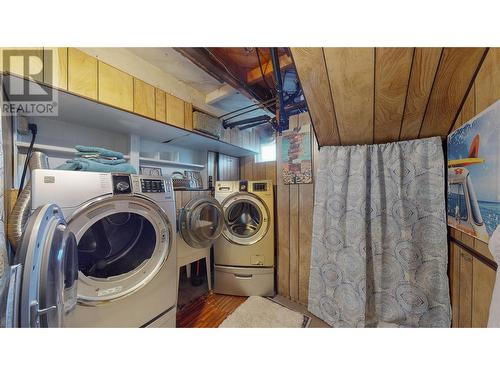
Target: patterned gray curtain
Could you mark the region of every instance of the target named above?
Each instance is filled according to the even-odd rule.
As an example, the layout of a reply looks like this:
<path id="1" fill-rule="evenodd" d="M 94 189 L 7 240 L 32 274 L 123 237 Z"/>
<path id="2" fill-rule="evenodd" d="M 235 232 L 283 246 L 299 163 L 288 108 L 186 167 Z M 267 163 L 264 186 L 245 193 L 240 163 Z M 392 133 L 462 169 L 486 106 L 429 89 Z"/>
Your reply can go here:
<path id="1" fill-rule="evenodd" d="M 316 178 L 309 298 L 309 310 L 333 327 L 450 327 L 451 313 L 447 272 L 447 232 L 445 210 L 444 161 L 441 140 L 436 137 L 425 139 L 378 145 L 323 147 L 320 152 L 318 172 Z"/>

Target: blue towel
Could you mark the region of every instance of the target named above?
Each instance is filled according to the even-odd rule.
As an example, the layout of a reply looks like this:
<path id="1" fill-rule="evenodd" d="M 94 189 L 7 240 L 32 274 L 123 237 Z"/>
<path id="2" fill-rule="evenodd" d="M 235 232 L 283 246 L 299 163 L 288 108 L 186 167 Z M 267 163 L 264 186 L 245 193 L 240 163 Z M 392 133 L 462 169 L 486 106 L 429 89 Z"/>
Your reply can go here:
<path id="1" fill-rule="evenodd" d="M 66 161 L 66 163 L 59 166 L 55 169 L 62 170 L 87 171 L 100 172 L 111 172 L 126 173 L 135 174 L 137 173 L 134 167 L 128 163 L 124 163 L 113 165 L 109 164 L 105 164 L 97 162 L 91 159 L 75 158 L 75 159 Z"/>
<path id="2" fill-rule="evenodd" d="M 126 163 L 126 160 L 124 159 L 117 159 L 113 160 L 100 158 L 81 158 L 77 157 L 72 160 L 82 161 L 84 162 L 88 160 L 99 163 L 103 164 L 112 165 L 117 165 Z"/>
<path id="3" fill-rule="evenodd" d="M 123 154 L 120 152 L 114 151 L 99 147 L 78 145 L 74 148 L 81 153 L 98 153 L 100 156 L 105 157 L 115 157 L 118 159 L 123 159 Z"/>

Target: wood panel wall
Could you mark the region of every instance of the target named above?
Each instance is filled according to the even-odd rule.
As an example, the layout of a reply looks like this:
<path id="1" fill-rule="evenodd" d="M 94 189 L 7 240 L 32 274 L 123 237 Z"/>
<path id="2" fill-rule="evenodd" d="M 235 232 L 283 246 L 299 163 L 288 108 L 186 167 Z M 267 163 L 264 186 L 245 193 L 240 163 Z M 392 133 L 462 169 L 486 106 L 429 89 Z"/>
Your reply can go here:
<path id="1" fill-rule="evenodd" d="M 483 61 L 487 48 L 291 48 L 292 54 L 314 127 L 320 145 L 347 145 L 380 143 L 435 136 L 446 136 L 463 106 L 466 97 Z"/>
<path id="2" fill-rule="evenodd" d="M 490 302 L 496 275 L 494 259 L 488 248 L 488 244 L 450 227 L 450 276 L 452 309 L 453 315 L 452 319 L 454 327 L 486 327 L 488 319 Z M 451 130 L 455 130 L 495 102 L 500 99 L 500 48 L 490 48 L 465 100 L 462 108 Z"/>
<path id="3" fill-rule="evenodd" d="M 240 160 L 238 157 L 234 157 L 222 154 L 219 154 L 218 160 L 218 164 L 217 179 L 220 181 L 234 181 L 240 179 Z"/>
<path id="4" fill-rule="evenodd" d="M 272 180 L 274 186 L 276 184 L 276 161 L 262 162 L 256 162 L 254 156 L 248 156 L 240 158 L 240 175 L 241 179 L 252 180 Z"/>
<path id="5" fill-rule="evenodd" d="M 281 176 L 282 162 L 278 152 L 278 156 L 276 165 L 277 175 L 276 203 L 277 253 L 277 288 L 278 294 L 305 305 L 308 301 L 309 275 L 313 218 L 314 192 L 314 184 L 305 184 L 287 185 L 283 184 Z M 308 113 L 303 113 L 290 118 L 290 129 L 300 126 L 311 126 L 311 121 Z M 311 142 L 314 169 L 314 161 L 318 149 L 315 137 L 312 133 Z M 277 149 L 281 149 L 281 137 L 277 138 Z"/>
<path id="6" fill-rule="evenodd" d="M 314 200 L 314 185 L 283 185 L 280 179 L 281 162 L 278 157 L 276 168 L 277 180 L 276 209 L 278 294 L 307 306 L 312 226 L 312 216 Z M 454 319 L 454 326 L 465 326 L 482 327 L 486 326 L 495 273 L 491 265 L 492 256 L 488 249 L 487 244 L 454 230 L 452 236 L 479 254 L 471 258 L 470 254 L 462 252 L 456 254 L 463 254 L 462 260 L 452 254 L 450 258 L 450 272 L 451 290 Z M 406 103 L 403 117 L 401 139 L 415 138 L 419 131 L 425 112 L 417 102 L 427 102 L 432 84 L 441 54 L 441 49 L 416 49 L 413 61 L 412 76 L 409 80 L 408 89 L 411 93 L 412 101 Z M 488 52 L 459 114 L 455 128 L 480 112 L 500 98 L 500 48 L 492 48 Z M 342 110 L 347 117 L 340 117 L 347 123 L 356 123 L 356 118 L 363 118 L 364 114 L 355 114 L 351 103 L 344 102 L 337 107 Z M 308 114 L 302 114 L 291 120 L 291 128 L 299 122 L 310 121 Z M 327 60 L 335 56 L 347 60 L 353 57 L 349 54 L 345 55 L 325 54 Z M 368 76 L 363 67 L 351 67 L 352 71 L 356 71 L 366 78 Z M 362 90 L 358 87 L 348 89 L 355 98 Z M 313 138 L 313 159 L 317 158 L 317 144 Z M 462 283 L 457 282 L 460 271 L 462 275 Z M 466 308 L 458 309 L 457 304 L 465 305 Z M 372 102 L 366 102 L 364 106 L 369 107 Z M 277 146 L 279 151 L 280 139 L 278 136 Z M 421 68 L 414 68 L 417 63 Z M 332 90 L 339 89 L 333 85 Z"/>

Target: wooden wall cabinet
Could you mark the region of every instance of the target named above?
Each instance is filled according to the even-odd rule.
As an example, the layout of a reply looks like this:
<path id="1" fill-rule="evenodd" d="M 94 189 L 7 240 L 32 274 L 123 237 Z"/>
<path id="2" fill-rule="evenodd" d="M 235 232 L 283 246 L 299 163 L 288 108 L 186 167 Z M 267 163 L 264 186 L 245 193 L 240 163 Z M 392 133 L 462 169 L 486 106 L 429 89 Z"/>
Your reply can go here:
<path id="1" fill-rule="evenodd" d="M 94 100 L 98 99 L 97 91 L 98 83 L 98 63 L 97 59 L 75 48 L 68 48 L 68 90 L 78 95 L 89 98 Z"/>
<path id="2" fill-rule="evenodd" d="M 156 101 L 155 88 L 152 86 L 141 80 L 134 78 L 134 93 L 133 97 L 134 107 L 134 112 L 143 116 L 154 119 L 156 118 Z"/>
<path id="3" fill-rule="evenodd" d="M 4 48 L 0 49 L 2 53 L 0 57 L 0 71 L 3 71 L 11 73 L 24 77 L 32 79 L 39 82 L 43 82 L 43 48 L 36 47 L 32 48 L 27 47 L 25 48 Z M 3 54 L 9 51 L 13 51 L 15 54 L 20 53 L 18 55 L 8 58 Z M 25 67 L 25 59 L 22 53 L 25 53 L 28 58 L 28 65 Z M 9 61 L 4 61 L 5 59 Z"/>
<path id="4" fill-rule="evenodd" d="M 185 124 L 185 129 L 191 131 L 193 130 L 193 108 L 192 103 L 186 102 L 184 102 L 184 106 L 185 112 L 184 116 Z"/>
<path id="5" fill-rule="evenodd" d="M 68 90 L 68 48 L 44 48 L 44 77 L 43 82 L 47 84 L 64 90 Z"/>
<path id="6" fill-rule="evenodd" d="M 184 101 L 174 96 L 167 93 L 166 96 L 166 111 L 167 123 L 181 128 L 185 128 L 185 114 Z"/>
<path id="7" fill-rule="evenodd" d="M 477 257 L 455 242 L 452 241 L 450 245 L 450 288 L 452 307 L 452 326 L 461 328 L 474 327 L 478 328 L 487 326 L 490 306 L 496 275 L 496 271 Z"/>
<path id="8" fill-rule="evenodd" d="M 103 62 L 99 61 L 98 78 L 98 85 L 99 89 L 98 93 L 99 101 L 106 104 L 112 105 L 112 106 L 130 111 L 134 111 L 134 86 L 133 77 Z"/>
<path id="9" fill-rule="evenodd" d="M 157 88 L 155 91 L 155 99 L 156 103 L 155 108 L 155 119 L 162 122 L 166 122 L 166 93 L 162 90 Z"/>

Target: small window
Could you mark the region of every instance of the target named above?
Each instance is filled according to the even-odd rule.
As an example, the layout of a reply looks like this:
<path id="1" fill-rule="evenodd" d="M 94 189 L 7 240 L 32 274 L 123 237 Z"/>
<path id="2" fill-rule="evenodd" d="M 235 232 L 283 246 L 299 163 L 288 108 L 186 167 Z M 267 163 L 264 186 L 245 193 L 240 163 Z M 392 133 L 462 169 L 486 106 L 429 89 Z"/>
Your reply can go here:
<path id="1" fill-rule="evenodd" d="M 260 153 L 256 156 L 255 161 L 258 162 L 263 162 L 276 161 L 276 142 L 274 139 L 273 141 L 269 143 L 261 144 L 260 149 Z"/>
<path id="2" fill-rule="evenodd" d="M 462 221 L 467 221 L 468 217 L 467 206 L 465 198 L 463 185 L 459 183 L 453 183 L 449 185 L 448 198 L 448 216 L 455 218 L 459 216 Z"/>

